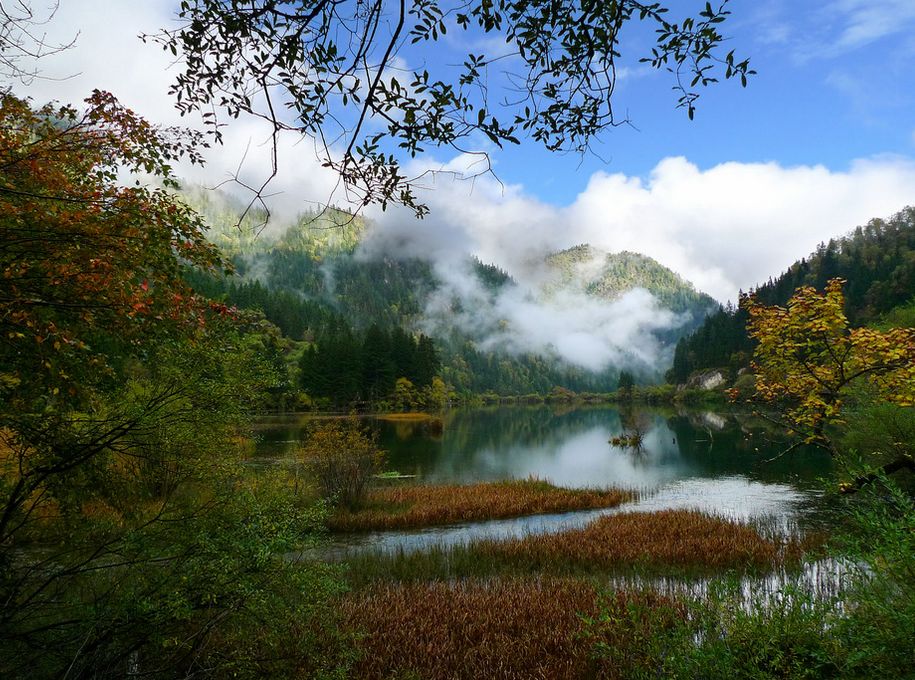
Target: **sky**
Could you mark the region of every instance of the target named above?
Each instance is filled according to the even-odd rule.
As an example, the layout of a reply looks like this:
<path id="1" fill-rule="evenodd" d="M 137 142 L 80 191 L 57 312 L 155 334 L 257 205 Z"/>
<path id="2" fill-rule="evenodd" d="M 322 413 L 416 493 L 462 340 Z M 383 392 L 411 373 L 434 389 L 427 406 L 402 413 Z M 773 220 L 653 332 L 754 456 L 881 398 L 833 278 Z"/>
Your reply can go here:
<path id="1" fill-rule="evenodd" d="M 408 248 L 415 254 L 436 254 L 442 258 L 468 250 L 509 270 L 541 252 L 587 242 L 608 251 L 633 250 L 654 257 L 721 301 L 734 300 L 737 294 L 773 276 L 829 238 L 839 236 L 875 217 L 886 217 L 915 202 L 915 6 L 914 0 L 771 0 L 734 0 L 725 30 L 737 52 L 749 56 L 757 74 L 745 90 L 730 81 L 703 94 L 693 121 L 675 107 L 676 99 L 665 76 L 637 63 L 624 70 L 616 94 L 616 107 L 627 112 L 634 125 L 608 131 L 590 156 L 555 155 L 528 141 L 519 148 L 491 151 L 496 176 L 461 183 L 441 174 L 420 196 L 432 209 L 421 223 L 404 210 L 367 210 L 379 225 L 374 247 Z M 59 11 L 46 27 L 50 40 L 77 41 L 72 48 L 39 63 L 43 78 L 13 88 L 38 100 L 82 101 L 94 87 L 109 90 L 137 112 L 160 124 L 197 123 L 179 118 L 167 91 L 177 72 L 166 53 L 136 36 L 173 25 L 174 0 L 60 0 Z M 336 180 L 314 160 L 311 141 L 286 137 L 280 147 L 280 175 L 270 188 L 278 216 L 290 216 L 332 196 Z M 242 174 L 252 182 L 267 175 L 268 159 L 264 128 L 244 119 L 228 128 L 224 147 L 211 150 L 206 169 L 180 168 L 189 180 L 214 185 L 232 176 L 242 162 Z M 413 161 L 413 170 L 467 167 L 467 159 L 439 150 Z M 445 61 L 467 48 L 450 37 L 437 57 Z"/>

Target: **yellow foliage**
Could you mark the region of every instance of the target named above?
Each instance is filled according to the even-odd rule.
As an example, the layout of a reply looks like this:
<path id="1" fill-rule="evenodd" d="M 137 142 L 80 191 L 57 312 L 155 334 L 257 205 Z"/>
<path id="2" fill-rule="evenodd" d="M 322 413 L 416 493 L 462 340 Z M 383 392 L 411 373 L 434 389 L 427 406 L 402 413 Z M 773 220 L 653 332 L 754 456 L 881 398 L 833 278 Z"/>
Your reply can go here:
<path id="1" fill-rule="evenodd" d="M 792 428 L 811 442 L 822 440 L 824 426 L 841 422 L 841 412 L 849 387 L 858 382 L 869 382 L 880 399 L 903 406 L 915 406 L 915 328 L 898 328 L 882 331 L 869 328 L 850 328 L 844 312 L 843 279 L 830 280 L 822 294 L 812 287 L 798 287 L 786 307 L 761 305 L 752 295 L 741 300 L 749 314 L 748 331 L 758 342 L 752 365 L 756 376 L 757 397 L 780 408 Z"/>

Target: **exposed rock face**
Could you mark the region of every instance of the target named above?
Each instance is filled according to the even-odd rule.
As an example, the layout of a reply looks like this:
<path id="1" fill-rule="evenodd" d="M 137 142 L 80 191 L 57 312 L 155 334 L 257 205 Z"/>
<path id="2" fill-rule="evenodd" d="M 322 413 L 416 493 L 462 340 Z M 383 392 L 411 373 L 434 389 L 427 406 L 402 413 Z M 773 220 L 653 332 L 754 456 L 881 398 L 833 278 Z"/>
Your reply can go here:
<path id="1" fill-rule="evenodd" d="M 717 389 L 726 383 L 727 379 L 723 371 L 718 369 L 710 369 L 696 373 L 690 377 L 686 384 L 686 388 L 693 388 L 709 390 Z"/>

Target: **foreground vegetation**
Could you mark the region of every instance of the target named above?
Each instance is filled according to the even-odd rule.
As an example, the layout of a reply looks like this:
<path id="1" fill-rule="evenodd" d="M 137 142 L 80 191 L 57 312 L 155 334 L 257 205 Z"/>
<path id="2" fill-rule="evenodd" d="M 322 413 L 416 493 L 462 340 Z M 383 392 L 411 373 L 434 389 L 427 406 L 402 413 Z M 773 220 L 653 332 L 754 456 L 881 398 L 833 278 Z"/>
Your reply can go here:
<path id="1" fill-rule="evenodd" d="M 861 496 L 853 503 L 854 524 L 841 543 L 841 554 L 861 566 L 837 595 L 816 594 L 789 578 L 777 592 L 749 592 L 733 575 L 713 580 L 701 596 L 663 595 L 644 587 L 610 585 L 605 568 L 579 574 L 553 569 L 554 560 L 588 558 L 578 546 L 576 531 L 564 537 L 486 544 L 492 551 L 525 552 L 514 569 L 475 567 L 486 558 L 473 550 L 450 553 L 450 569 L 441 569 L 441 556 L 369 557 L 351 562 L 351 591 L 340 600 L 343 625 L 358 636 L 354 677 L 455 678 L 596 678 L 860 678 L 911 677 L 915 610 L 912 575 L 915 509 L 910 497 L 886 481 L 877 494 Z M 743 568 L 747 555 L 763 569 L 800 558 L 799 545 L 778 549 L 750 529 L 689 513 L 662 513 L 624 519 L 631 530 L 625 537 L 633 547 L 604 547 L 632 558 L 645 576 L 647 564 L 704 564 L 704 555 L 720 555 L 710 573 L 722 574 L 729 567 Z M 718 540 L 710 531 L 704 545 L 688 532 L 675 528 L 706 523 L 730 535 Z M 547 544 L 549 559 L 529 560 Z M 602 538 L 624 538 L 622 534 L 603 533 Z M 423 560 L 437 568 L 423 568 Z"/>

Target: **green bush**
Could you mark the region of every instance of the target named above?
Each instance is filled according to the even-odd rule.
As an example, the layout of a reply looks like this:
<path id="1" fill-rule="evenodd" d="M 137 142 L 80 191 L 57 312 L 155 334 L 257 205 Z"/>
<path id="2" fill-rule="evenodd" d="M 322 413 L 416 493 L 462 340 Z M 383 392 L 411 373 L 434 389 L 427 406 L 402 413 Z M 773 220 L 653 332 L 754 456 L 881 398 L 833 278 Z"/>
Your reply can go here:
<path id="1" fill-rule="evenodd" d="M 305 466 L 314 476 L 320 488 L 323 498 L 332 504 L 354 509 L 362 503 L 372 478 L 383 468 L 384 452 L 378 448 L 375 435 L 355 418 L 325 420 L 313 429 L 299 450 L 299 456 Z"/>
<path id="2" fill-rule="evenodd" d="M 915 501 L 911 495 L 883 476 L 850 499 L 852 526 L 840 547 L 853 563 L 860 565 L 858 576 L 846 599 L 846 616 L 841 619 L 836 629 L 846 648 L 847 677 L 897 678 L 912 677 L 915 672 Z"/>
<path id="3" fill-rule="evenodd" d="M 669 658 L 667 670 L 670 677 L 733 680 L 762 680 L 771 678 L 812 679 L 839 677 L 839 643 L 826 627 L 834 612 L 831 603 L 818 600 L 798 587 L 787 586 L 776 593 L 744 600 L 739 590 L 739 583 L 718 583 L 711 588 L 707 601 L 693 603 L 693 616 L 698 625 L 698 643 L 686 648 L 686 653 Z"/>

